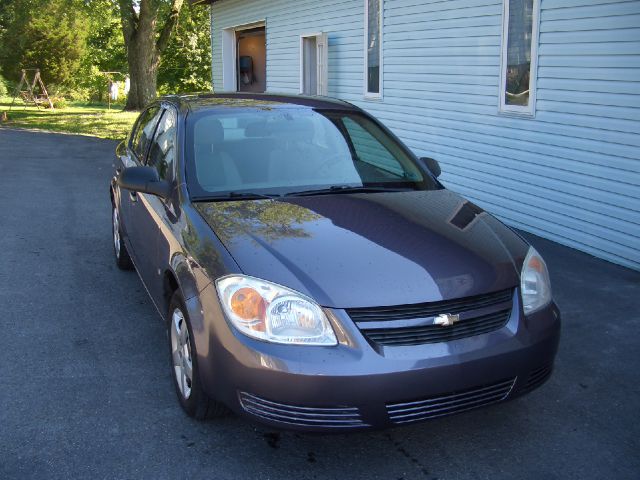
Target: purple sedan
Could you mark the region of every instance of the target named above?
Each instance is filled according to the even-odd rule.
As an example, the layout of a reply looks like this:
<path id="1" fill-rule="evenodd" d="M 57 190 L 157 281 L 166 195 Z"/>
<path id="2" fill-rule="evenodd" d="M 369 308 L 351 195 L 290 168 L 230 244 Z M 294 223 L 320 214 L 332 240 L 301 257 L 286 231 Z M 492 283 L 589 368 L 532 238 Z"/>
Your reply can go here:
<path id="1" fill-rule="evenodd" d="M 522 237 L 476 205 L 444 187 L 438 179 L 440 167 L 434 159 L 416 157 L 397 137 L 366 112 L 346 102 L 316 97 L 245 94 L 166 96 L 142 112 L 129 137 L 117 147 L 114 177 L 110 187 L 115 258 L 120 269 L 135 268 L 168 329 L 170 366 L 179 402 L 188 415 L 201 419 L 231 411 L 274 427 L 320 431 L 337 431 L 387 427 L 426 420 L 508 400 L 540 386 L 551 374 L 560 334 L 560 313 L 552 299 L 546 262 Z"/>

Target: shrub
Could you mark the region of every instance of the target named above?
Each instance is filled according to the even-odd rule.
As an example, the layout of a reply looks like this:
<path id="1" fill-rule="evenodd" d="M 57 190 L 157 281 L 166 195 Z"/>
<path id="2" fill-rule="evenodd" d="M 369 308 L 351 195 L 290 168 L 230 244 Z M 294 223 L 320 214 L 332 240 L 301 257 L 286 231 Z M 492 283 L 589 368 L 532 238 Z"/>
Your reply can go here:
<path id="1" fill-rule="evenodd" d="M 71 88 L 65 89 L 65 97 L 71 101 L 78 102 L 86 102 L 90 100 L 91 95 L 89 89 L 81 88 Z"/>
<path id="2" fill-rule="evenodd" d="M 8 88 L 6 82 L 3 78 L 4 77 L 0 76 L 0 97 L 8 95 Z"/>
<path id="3" fill-rule="evenodd" d="M 59 96 L 51 96 L 50 99 L 55 109 L 63 109 L 67 107 L 67 101 L 65 97 Z M 47 106 L 46 103 L 45 106 Z"/>

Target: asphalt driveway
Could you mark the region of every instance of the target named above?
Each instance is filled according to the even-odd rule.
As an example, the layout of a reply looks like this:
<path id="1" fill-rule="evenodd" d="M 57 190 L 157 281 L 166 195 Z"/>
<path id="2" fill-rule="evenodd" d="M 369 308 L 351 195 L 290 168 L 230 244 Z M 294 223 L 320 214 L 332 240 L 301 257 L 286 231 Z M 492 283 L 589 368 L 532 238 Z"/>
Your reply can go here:
<path id="1" fill-rule="evenodd" d="M 165 333 L 160 320 L 135 273 L 118 271 L 112 257 L 108 188 L 114 142 L 85 137 L 0 129 L 0 440 L 0 479 L 54 478 L 249 479 L 361 479 L 640 478 L 640 274 L 538 238 L 530 238 L 549 263 L 556 298 L 564 315 L 563 332 L 555 373 L 546 385 L 529 395 L 509 403 L 385 432 L 323 436 L 273 432 L 235 417 L 200 424 L 182 414 L 172 390 Z"/>

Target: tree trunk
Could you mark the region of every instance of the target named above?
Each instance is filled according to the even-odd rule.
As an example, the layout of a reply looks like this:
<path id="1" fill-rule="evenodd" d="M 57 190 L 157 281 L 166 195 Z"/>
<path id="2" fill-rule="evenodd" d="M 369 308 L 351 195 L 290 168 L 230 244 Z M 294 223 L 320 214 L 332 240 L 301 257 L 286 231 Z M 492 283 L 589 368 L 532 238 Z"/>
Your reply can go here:
<path id="1" fill-rule="evenodd" d="M 128 53 L 128 60 L 130 80 L 130 88 L 125 109 L 128 110 L 139 110 L 145 107 L 155 99 L 156 95 L 158 62 L 155 50 L 155 44 L 153 37 L 141 35 L 136 35 L 129 44 Z M 151 42 L 147 41 L 150 38 Z"/>
<path id="2" fill-rule="evenodd" d="M 158 3 L 152 0 L 141 0 L 137 5 L 137 10 L 132 0 L 118 0 L 121 17 L 124 39 L 127 51 L 130 81 L 130 87 L 125 110 L 139 110 L 147 106 L 156 96 L 157 78 L 160 56 L 167 46 L 171 33 L 177 22 L 178 16 L 184 0 L 171 0 L 171 7 L 165 19 L 164 24 L 156 36 L 156 27 L 158 12 Z"/>

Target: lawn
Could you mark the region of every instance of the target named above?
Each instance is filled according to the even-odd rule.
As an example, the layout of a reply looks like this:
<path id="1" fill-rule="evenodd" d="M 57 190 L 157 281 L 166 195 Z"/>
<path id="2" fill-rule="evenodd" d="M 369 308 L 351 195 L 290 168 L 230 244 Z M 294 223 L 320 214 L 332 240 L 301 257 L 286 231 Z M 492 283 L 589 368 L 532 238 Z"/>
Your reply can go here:
<path id="1" fill-rule="evenodd" d="M 33 105 L 25 106 L 23 102 L 18 99 L 10 112 L 8 111 L 11 104 L 11 97 L 0 97 L 0 112 L 7 111 L 8 121 L 0 123 L 0 127 L 3 126 L 15 128 L 28 128 L 95 136 L 110 139 L 122 139 L 126 136 L 139 112 L 122 111 L 122 105 L 112 106 L 111 110 L 105 105 L 70 102 L 66 107 L 53 110 L 43 108 L 39 109 Z"/>

